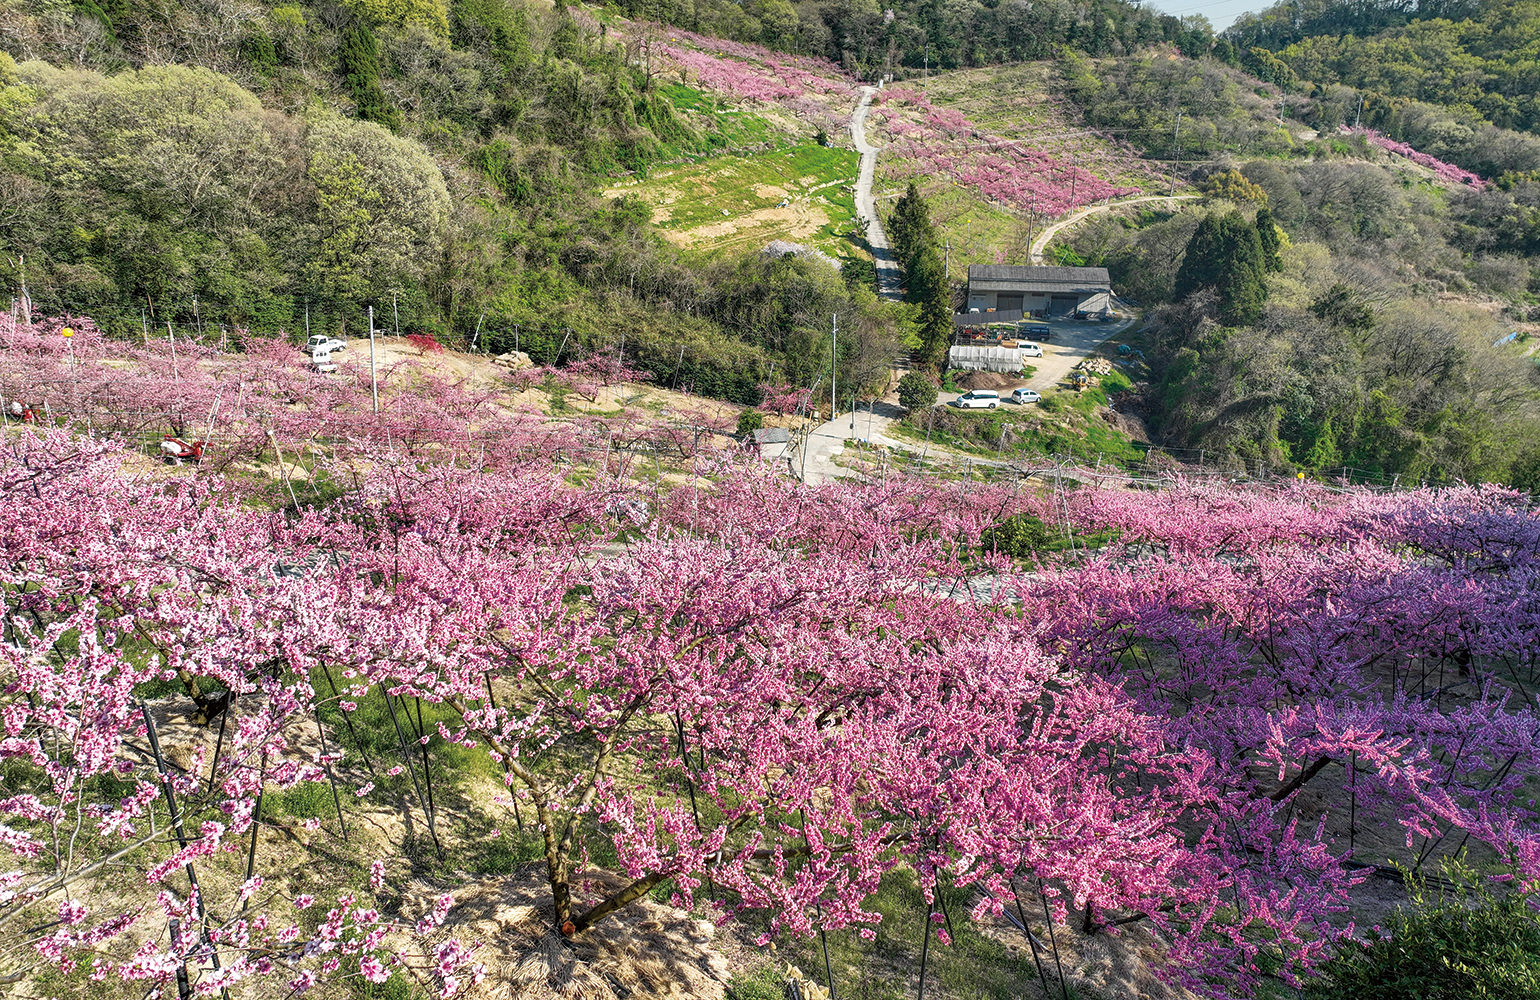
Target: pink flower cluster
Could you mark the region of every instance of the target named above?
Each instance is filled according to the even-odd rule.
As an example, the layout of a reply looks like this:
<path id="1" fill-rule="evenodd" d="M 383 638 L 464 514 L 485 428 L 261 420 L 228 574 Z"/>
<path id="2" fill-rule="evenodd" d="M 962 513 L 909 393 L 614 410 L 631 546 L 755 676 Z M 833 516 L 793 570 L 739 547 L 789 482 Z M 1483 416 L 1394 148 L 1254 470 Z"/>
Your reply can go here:
<path id="1" fill-rule="evenodd" d="M 1514 681 L 1540 667 L 1540 515 L 1530 499 L 1493 486 L 1393 493 L 1175 485 L 1164 491 L 1073 490 L 1057 497 L 1023 487 L 900 477 L 809 487 L 700 439 L 726 419 L 703 412 L 675 415 L 696 476 L 678 485 L 598 463 L 631 432 L 622 421 L 499 425 L 519 462 L 454 449 L 452 436 L 405 454 L 416 394 L 457 412 L 464 393 L 402 373 L 374 433 L 317 460 L 316 473 L 347 488 L 323 504 L 258 505 L 211 472 L 152 476 L 103 435 L 11 426 L 0 456 L 0 562 L 14 583 L 0 663 L 0 758 L 7 764 L 0 916 L 42 935 L 0 957 L 0 970 L 95 957 L 97 978 L 170 986 L 183 968 L 203 994 L 246 979 L 299 991 L 349 973 L 377 982 L 405 964 L 454 997 L 477 981 L 474 945 L 444 938 L 454 900 L 439 894 L 413 920 L 389 921 L 356 895 L 288 897 L 283 883 L 296 858 L 258 857 L 259 880 L 210 878 L 197 895 L 181 878 L 241 852 L 262 791 L 321 781 L 348 756 L 315 757 L 315 720 L 340 702 L 436 705 L 438 721 L 402 736 L 404 767 L 453 747 L 488 754 L 518 825 L 542 832 L 551 932 L 574 937 L 667 880 L 687 908 L 709 878 L 724 918 L 758 909 L 776 934 L 873 927 L 869 899 L 889 872 L 906 865 L 930 899 L 940 886 L 980 886 L 978 917 L 1039 886 L 1050 913 L 1111 933 L 1126 920 L 1147 919 L 1169 943 L 1163 975 L 1206 997 L 1245 995 L 1273 975 L 1297 983 L 1352 926 L 1345 916 L 1374 860 L 1431 858 L 1471 842 L 1515 858 L 1522 878 L 1540 878 L 1540 717 Z M 293 379 L 273 348 L 253 339 L 245 362 L 212 351 L 167 365 L 142 345 L 117 373 L 158 406 L 185 385 L 206 403 L 198 368 L 284 387 L 237 390 L 272 413 L 332 399 L 324 381 Z M 146 752 L 149 714 L 214 712 L 209 690 L 235 693 L 217 761 L 195 747 L 164 772 Z M 84 890 L 107 855 L 161 880 L 130 908 Z M 1074 545 L 1073 556 L 997 551 L 1000 523 L 1032 516 Z M 0 347 L 0 372 L 55 372 L 56 341 L 45 324 Z M 88 368 L 130 348 L 90 335 L 77 346 Z M 446 424 L 464 437 L 496 410 L 496 397 Z M 584 873 L 594 854 L 615 858 L 617 882 Z M 384 889 L 390 858 L 369 858 L 368 892 Z M 331 833 L 316 819 L 291 848 L 300 854 Z M 185 837 L 166 822 L 165 790 L 175 794 Z M 435 823 L 428 803 L 406 801 L 415 822 Z M 140 696 L 150 683 L 173 692 L 146 706 Z M 771 387 L 772 408 L 796 396 Z"/>
<path id="2" fill-rule="evenodd" d="M 671 31 L 672 39 L 686 44 L 664 44 L 657 49 L 666 59 L 690 78 L 690 82 L 701 88 L 728 93 L 740 99 L 784 106 L 803 118 L 827 128 L 842 127 L 844 119 L 828 103 L 812 96 L 848 98 L 855 89 L 848 77 L 827 61 L 792 57 L 756 46 L 704 38 L 687 32 Z"/>
<path id="3" fill-rule="evenodd" d="M 787 385 L 773 385 L 763 382 L 759 387 L 762 397 L 759 408 L 764 412 L 782 416 L 801 411 L 808 406 L 810 393 L 806 390 Z"/>
<path id="4" fill-rule="evenodd" d="M 970 188 L 1020 214 L 1034 213 L 1041 219 L 1052 218 L 1102 199 L 1136 193 L 1138 188 L 1114 186 L 1081 167 L 1025 143 L 985 134 L 957 110 L 935 107 L 924 94 L 914 90 L 895 88 L 886 91 L 883 109 L 877 113 L 892 140 L 885 153 L 904 161 L 919 176 L 945 177 Z M 918 121 L 901 117 L 895 108 L 906 104 L 918 112 Z"/>
<path id="5" fill-rule="evenodd" d="M 757 62 L 776 70 L 795 70 L 845 83 L 849 88 L 849 78 L 843 69 L 833 62 L 823 57 L 794 55 L 755 44 L 739 42 L 702 35 L 672 27 L 661 27 L 654 25 L 652 29 L 666 32 L 669 36 L 697 49 L 749 62 Z"/>
<path id="6" fill-rule="evenodd" d="M 1390 138 L 1382 133 L 1366 128 L 1356 130 L 1343 126 L 1344 132 L 1362 135 L 1372 144 L 1389 152 L 1399 155 L 1433 171 L 1436 176 L 1448 182 L 1482 188 L 1488 183 L 1475 173 L 1418 151 L 1409 145 Z"/>

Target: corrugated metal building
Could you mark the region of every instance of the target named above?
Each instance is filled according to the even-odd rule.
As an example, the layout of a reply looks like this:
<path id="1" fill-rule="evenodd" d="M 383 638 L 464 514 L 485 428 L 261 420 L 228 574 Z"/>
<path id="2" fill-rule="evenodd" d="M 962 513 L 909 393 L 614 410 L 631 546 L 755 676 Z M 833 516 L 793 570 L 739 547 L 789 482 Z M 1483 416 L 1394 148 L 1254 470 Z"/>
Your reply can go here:
<path id="1" fill-rule="evenodd" d="M 1111 311 L 1110 277 L 1106 268 L 1082 267 L 992 265 L 970 265 L 968 275 L 968 315 L 977 312 L 987 318 L 991 312 L 1004 318 L 1017 318 L 1021 316 L 1070 316 L 1078 312 L 1098 316 Z"/>

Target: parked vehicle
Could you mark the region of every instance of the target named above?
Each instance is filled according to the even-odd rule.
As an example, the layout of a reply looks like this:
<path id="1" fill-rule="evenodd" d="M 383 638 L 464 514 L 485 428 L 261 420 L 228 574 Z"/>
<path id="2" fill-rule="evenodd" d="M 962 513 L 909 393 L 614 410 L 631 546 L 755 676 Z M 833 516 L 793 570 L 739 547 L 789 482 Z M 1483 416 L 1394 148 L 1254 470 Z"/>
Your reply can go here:
<path id="1" fill-rule="evenodd" d="M 1051 327 L 1047 322 L 1036 320 L 1024 320 L 1017 324 L 1017 333 L 1019 338 L 1028 338 L 1040 341 L 1047 341 L 1051 339 Z"/>
<path id="2" fill-rule="evenodd" d="M 971 390 L 951 402 L 951 405 L 961 408 L 996 408 L 1000 401 L 998 392 L 993 390 Z"/>
<path id="3" fill-rule="evenodd" d="M 1025 357 L 1042 357 L 1044 353 L 1040 344 L 1029 342 L 1021 342 L 1017 345 Z"/>
<path id="4" fill-rule="evenodd" d="M 1022 405 L 1033 403 L 1037 403 L 1041 401 L 1041 394 L 1037 391 L 1025 388 L 1018 388 L 1012 392 L 1010 398 L 1011 402 Z"/>
<path id="5" fill-rule="evenodd" d="M 322 348 L 312 351 L 310 362 L 312 369 L 321 373 L 329 373 L 337 371 L 337 365 L 331 360 L 333 351 Z"/>
<path id="6" fill-rule="evenodd" d="M 310 336 L 305 349 L 313 357 L 318 353 L 329 354 L 334 351 L 347 349 L 347 344 L 339 339 L 320 334 Z"/>

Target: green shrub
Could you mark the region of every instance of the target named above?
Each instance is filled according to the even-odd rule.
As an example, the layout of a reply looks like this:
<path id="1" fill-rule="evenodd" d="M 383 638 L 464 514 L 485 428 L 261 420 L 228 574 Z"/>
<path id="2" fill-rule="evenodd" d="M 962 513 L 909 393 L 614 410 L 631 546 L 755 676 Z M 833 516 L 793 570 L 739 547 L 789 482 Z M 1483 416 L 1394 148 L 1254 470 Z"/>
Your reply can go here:
<path id="1" fill-rule="evenodd" d="M 938 395 L 937 387 L 932 380 L 920 372 L 912 371 L 901 377 L 898 386 L 898 394 L 901 405 L 912 410 L 923 409 L 934 405 Z"/>
<path id="2" fill-rule="evenodd" d="M 247 34 L 240 44 L 240 52 L 259 74 L 269 76 L 276 72 L 278 64 L 278 56 L 276 47 L 271 36 L 259 27 L 255 27 Z"/>
<path id="3" fill-rule="evenodd" d="M 1372 931 L 1365 942 L 1344 942 L 1323 968 L 1324 979 L 1307 990 L 1309 1000 L 1531 1000 L 1540 995 L 1540 915 L 1534 908 L 1533 882 L 1525 887 L 1531 891 L 1494 890 L 1493 883 L 1464 863 L 1446 862 L 1442 872 L 1450 887 L 1430 893 L 1426 880 L 1407 876 L 1410 904 L 1391 915 L 1386 929 Z"/>
<path id="4" fill-rule="evenodd" d="M 736 432 L 740 436 L 748 434 L 763 427 L 763 414 L 755 409 L 746 409 L 740 413 L 738 418 Z"/>
<path id="5" fill-rule="evenodd" d="M 1016 559 L 1025 559 L 1046 549 L 1051 541 L 1047 525 L 1040 519 L 1032 515 L 1017 514 L 986 530 L 981 537 L 981 548 L 987 552 L 997 551 Z"/>

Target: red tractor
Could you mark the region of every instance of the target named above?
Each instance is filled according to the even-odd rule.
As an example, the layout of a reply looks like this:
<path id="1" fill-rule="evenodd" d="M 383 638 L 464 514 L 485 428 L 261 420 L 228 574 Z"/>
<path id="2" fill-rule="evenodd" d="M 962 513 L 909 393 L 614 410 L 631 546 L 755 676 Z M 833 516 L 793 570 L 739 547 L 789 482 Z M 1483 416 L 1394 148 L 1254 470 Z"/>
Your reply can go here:
<path id="1" fill-rule="evenodd" d="M 166 463 L 180 465 L 184 460 L 198 463 L 201 459 L 206 443 L 200 439 L 189 442 L 171 434 L 167 434 L 163 438 L 161 448 L 163 459 Z"/>

